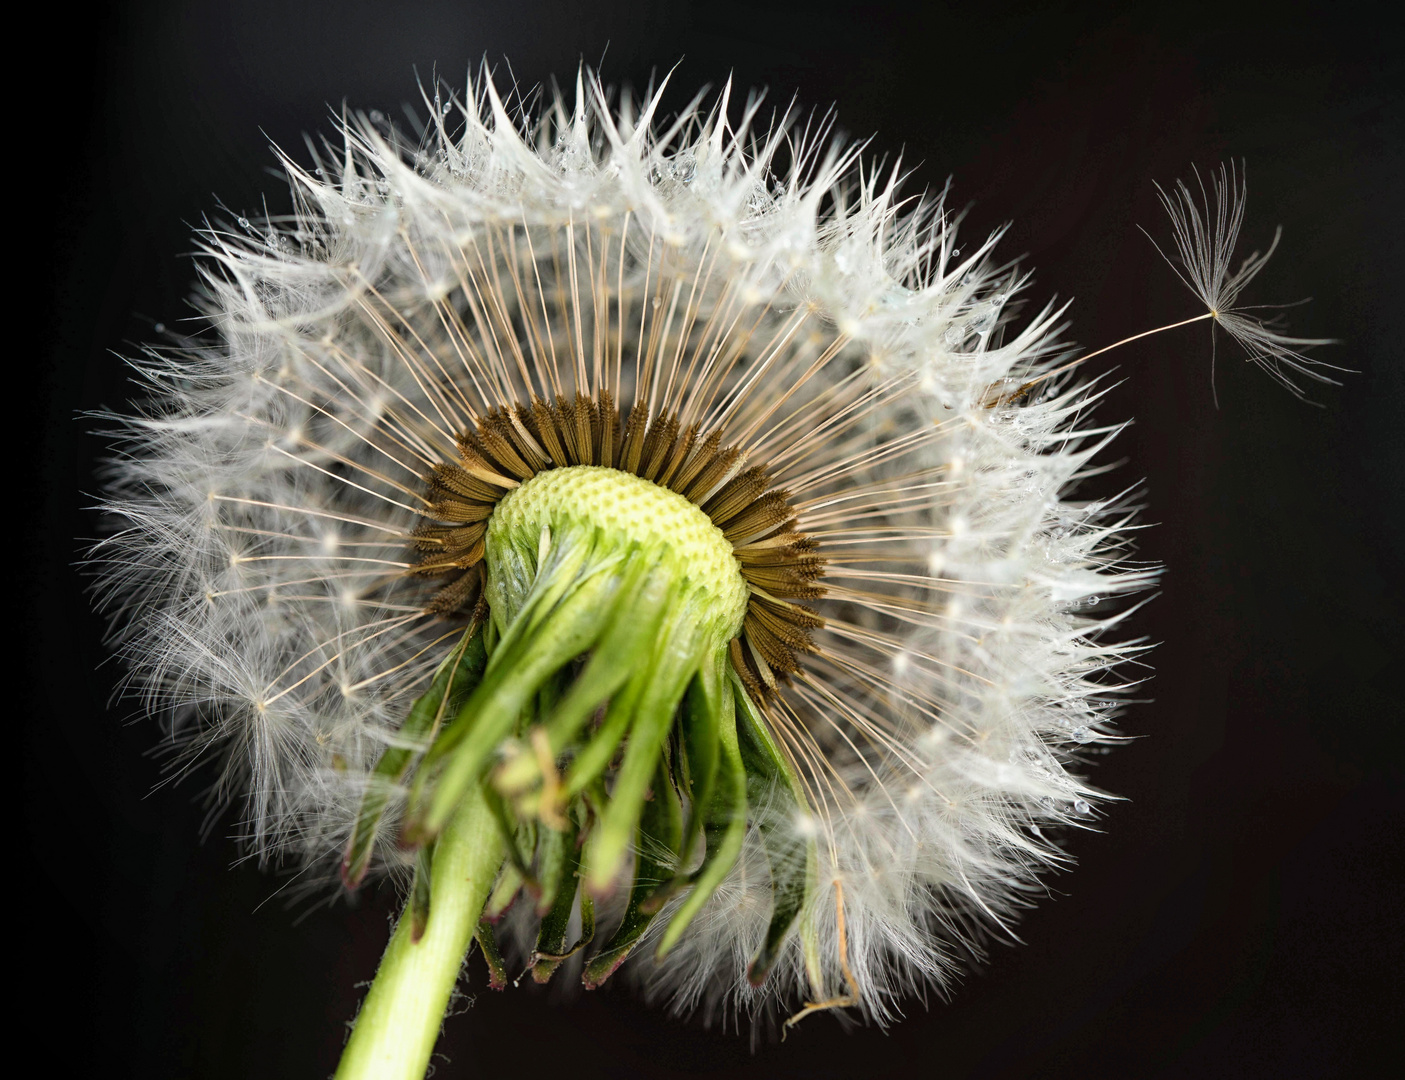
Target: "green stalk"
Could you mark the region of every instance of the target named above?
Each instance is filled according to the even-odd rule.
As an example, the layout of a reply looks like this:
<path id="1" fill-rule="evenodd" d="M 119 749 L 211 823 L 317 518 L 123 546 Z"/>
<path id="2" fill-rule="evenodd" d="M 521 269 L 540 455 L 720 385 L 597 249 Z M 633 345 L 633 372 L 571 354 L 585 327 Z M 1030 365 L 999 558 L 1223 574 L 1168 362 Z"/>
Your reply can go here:
<path id="1" fill-rule="evenodd" d="M 503 860 L 503 844 L 497 826 L 478 786 L 473 784 L 462 798 L 456 812 L 435 843 L 431 867 L 429 912 L 422 936 L 415 942 L 409 908 L 400 918 L 342 1056 L 335 1080 L 423 1080 L 452 993 L 487 897 Z"/>

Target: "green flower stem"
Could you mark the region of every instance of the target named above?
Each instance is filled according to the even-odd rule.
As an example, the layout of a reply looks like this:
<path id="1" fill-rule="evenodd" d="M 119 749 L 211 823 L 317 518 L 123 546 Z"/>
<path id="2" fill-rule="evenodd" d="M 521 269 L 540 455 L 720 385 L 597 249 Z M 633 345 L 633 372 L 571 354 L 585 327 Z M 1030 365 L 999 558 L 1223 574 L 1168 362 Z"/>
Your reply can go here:
<path id="1" fill-rule="evenodd" d="M 354 1026 L 337 1071 L 335 1080 L 423 1080 L 449 1001 L 490 889 L 503 859 L 503 841 L 481 791 L 474 785 L 463 797 L 456 812 L 436 842 L 431 867 L 429 916 L 422 937 L 414 942 L 408 908 L 399 921 Z"/>

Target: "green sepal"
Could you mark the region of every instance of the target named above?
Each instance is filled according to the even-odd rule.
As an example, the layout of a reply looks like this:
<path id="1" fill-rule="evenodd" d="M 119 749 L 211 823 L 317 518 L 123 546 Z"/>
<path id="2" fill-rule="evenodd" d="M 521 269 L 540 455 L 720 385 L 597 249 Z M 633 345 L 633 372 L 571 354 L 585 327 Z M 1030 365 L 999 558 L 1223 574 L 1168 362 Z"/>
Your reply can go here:
<path id="1" fill-rule="evenodd" d="M 574 823 L 568 820 L 568 826 L 564 831 L 539 825 L 536 860 L 538 892 L 536 900 L 536 914 L 548 918 L 557 905 L 558 893 L 569 891 L 574 896 L 575 876 L 579 860 L 578 831 Z"/>
<path id="2" fill-rule="evenodd" d="M 491 923 L 495 923 L 514 902 L 525 881 L 522 871 L 510 861 L 506 861 L 484 907 L 483 918 Z"/>
<path id="3" fill-rule="evenodd" d="M 486 650 L 480 626 L 472 626 L 438 668 L 428 691 L 416 699 L 396 737 L 398 743 L 383 751 L 369 779 L 341 868 L 342 878 L 347 888 L 354 889 L 361 883 L 369 866 L 380 821 L 395 789 L 407 774 L 415 759 L 432 740 L 446 716 L 453 716 L 481 679 L 486 663 Z"/>
<path id="4" fill-rule="evenodd" d="M 656 951 L 656 957 L 662 959 L 670 951 L 734 865 L 740 854 L 745 836 L 747 817 L 746 777 L 738 742 L 733 694 L 725 693 L 720 696 L 720 707 L 715 724 L 720 752 L 717 777 L 704 826 L 705 851 L 701 866 L 687 879 L 692 889 L 669 921 Z M 725 653 L 713 663 L 726 664 Z"/>
<path id="5" fill-rule="evenodd" d="M 652 568 L 649 560 L 636 551 L 627 562 L 617 595 L 623 601 L 616 604 L 609 624 L 594 647 L 589 660 L 550 712 L 543 710 L 552 752 L 558 754 L 577 733 L 601 703 L 606 702 L 627 680 L 631 671 L 647 658 L 652 636 L 663 611 L 670 583 L 664 575 L 656 575 L 646 582 L 645 577 Z"/>
<path id="6" fill-rule="evenodd" d="M 629 605 L 621 605 L 620 620 L 629 620 L 638 628 L 640 648 L 612 659 L 603 647 L 597 650 L 587 668 L 592 667 L 597 657 L 618 665 L 625 673 L 625 682 L 610 698 L 602 721 L 592 736 L 575 754 L 563 781 L 563 796 L 570 798 L 592 787 L 603 775 L 618 752 L 620 744 L 635 718 L 637 708 L 654 676 L 654 648 L 668 604 L 671 582 L 663 575 L 653 575 L 646 579 L 638 594 Z M 565 740 L 565 722 L 558 726 L 554 716 L 547 726 L 553 748 Z M 597 811 L 603 814 L 608 799 L 597 802 Z"/>
<path id="7" fill-rule="evenodd" d="M 603 807 L 597 824 L 598 836 L 587 871 L 587 885 L 599 896 L 611 887 L 623 863 L 644 810 L 649 787 L 682 697 L 699 665 L 699 655 L 703 641 L 687 613 L 680 613 L 667 625 L 644 690 L 639 699 L 622 760 L 616 772 L 608 803 Z"/>
<path id="8" fill-rule="evenodd" d="M 485 632 L 496 631 L 482 680 L 427 752 L 411 795 L 411 811 L 422 816 L 431 808 L 420 807 L 430 775 L 444 771 L 464 758 L 455 752 L 465 743 L 483 743 L 484 727 L 491 727 L 494 733 L 510 731 L 545 680 L 569 660 L 556 664 L 546 663 L 553 637 L 544 642 L 530 632 L 546 615 L 556 609 L 591 576 L 579 573 L 588 553 L 587 545 L 576 545 L 568 549 L 556 548 L 552 564 L 562 574 L 539 576 L 516 619 L 505 631 L 498 624 L 498 612 L 494 609 Z M 492 712 L 486 723 L 478 718 L 486 709 Z M 489 752 L 496 743 L 495 738 L 488 747 Z M 425 823 L 411 823 L 421 829 Z"/>
<path id="9" fill-rule="evenodd" d="M 479 923 L 474 936 L 482 952 L 489 974 L 488 988 L 502 991 L 507 985 L 507 974 L 503 958 L 495 940 L 493 923 L 485 917 Z"/>
<path id="10" fill-rule="evenodd" d="M 639 824 L 635 876 L 628 904 L 621 924 L 603 950 L 588 963 L 583 974 L 583 983 L 587 989 L 595 989 L 605 982 L 624 961 L 639 941 L 658 909 L 647 902 L 660 886 L 668 883 L 675 869 L 656 856 L 667 854 L 677 856 L 683 832 L 682 802 L 673 784 L 668 762 L 661 760 L 654 778 L 653 798 L 646 802 Z"/>
<path id="11" fill-rule="evenodd" d="M 411 941 L 418 943 L 422 937 L 429 920 L 431 888 L 430 871 L 434 845 L 427 845 L 416 852 L 414 870 L 408 905 L 408 913 L 411 919 Z"/>
<path id="12" fill-rule="evenodd" d="M 581 939 L 571 951 L 574 952 L 589 945 L 594 939 L 596 931 L 595 910 L 594 902 L 587 891 L 582 890 L 580 894 L 580 901 L 582 928 Z"/>
<path id="13" fill-rule="evenodd" d="M 540 829 L 538 860 L 542 891 L 537 910 L 542 917 L 533 957 L 532 974 L 535 982 L 546 983 L 561 962 L 570 954 L 566 950 L 566 937 L 579 886 L 578 870 L 580 854 L 577 829 L 573 825 L 566 830 Z"/>
<path id="14" fill-rule="evenodd" d="M 550 715 L 560 698 L 568 682 L 568 669 L 560 669 L 549 676 L 543 681 L 537 693 L 535 708 L 527 710 L 519 719 L 519 736 L 530 724 L 530 717 Z"/>
<path id="15" fill-rule="evenodd" d="M 627 564 L 609 625 L 605 629 L 585 665 L 549 711 L 544 727 L 551 754 L 560 755 L 600 705 L 613 699 L 638 668 L 648 664 L 651 641 L 667 601 L 670 582 L 660 574 L 647 582 L 642 579 L 651 567 L 646 559 L 636 556 Z M 493 780 L 505 794 L 514 796 L 531 788 L 542 780 L 538 758 L 525 748 L 498 768 Z M 569 796 L 581 791 L 581 781 L 591 779 L 599 756 L 598 771 L 603 772 L 617 748 L 619 735 L 612 741 L 602 741 L 595 751 L 587 753 L 585 766 L 578 766 L 564 793 Z M 605 727 L 618 729 L 621 736 L 628 722 L 628 711 L 616 711 L 616 722 Z"/>
<path id="16" fill-rule="evenodd" d="M 682 776 L 690 801 L 690 810 L 680 849 L 685 855 L 692 851 L 712 802 L 712 796 L 717 780 L 720 755 L 720 745 L 717 718 L 722 714 L 721 695 L 728 690 L 721 677 L 722 665 L 713 662 L 702 666 L 690 685 L 681 720 Z"/>
<path id="17" fill-rule="evenodd" d="M 572 895 L 573 899 L 578 896 L 580 903 L 582 930 L 580 938 L 567 950 L 553 954 L 545 951 L 545 944 L 539 939 L 537 948 L 534 952 L 534 962 L 532 968 L 534 981 L 545 984 L 563 962 L 590 945 L 593 941 L 596 929 L 594 903 L 588 892 L 582 889 Z M 567 909 L 568 920 L 571 908 Z M 564 945 L 564 936 L 560 939 Z"/>
<path id="18" fill-rule="evenodd" d="M 518 821 L 504 800 L 491 784 L 486 782 L 481 785 L 483 796 L 503 841 L 508 865 L 516 870 L 529 889 L 536 892 L 540 887 L 531 867 L 532 857 L 538 843 L 536 823 L 532 821 Z"/>
<path id="19" fill-rule="evenodd" d="M 602 777 L 614 758 L 635 714 L 635 708 L 649 682 L 650 668 L 642 665 L 631 673 L 623 688 L 610 699 L 604 717 L 591 738 L 574 756 L 563 778 L 562 794 L 566 799 L 591 790 L 603 790 Z M 593 799 L 597 812 L 602 812 L 608 803 L 608 797 Z"/>
<path id="20" fill-rule="evenodd" d="M 449 819 L 467 787 L 481 776 L 500 743 L 513 729 L 546 680 L 594 645 L 618 598 L 618 576 L 603 572 L 613 566 L 607 559 L 578 574 L 564 587 L 553 585 L 534 592 L 528 605 L 508 629 L 488 664 L 482 681 L 427 753 L 412 789 L 404 839 L 411 844 L 433 837 Z M 530 633 L 549 616 L 551 629 L 545 634 Z"/>
<path id="21" fill-rule="evenodd" d="M 754 802 L 765 805 L 765 812 L 757 815 L 758 827 L 768 859 L 772 882 L 772 914 L 764 941 L 748 968 L 748 980 L 754 987 L 763 984 L 809 898 L 815 894 L 817 875 L 817 854 L 815 842 L 798 836 L 794 828 L 777 824 L 783 821 L 793 823 L 809 810 L 798 777 L 772 736 L 769 726 L 738 679 L 733 680 L 740 751 Z"/>

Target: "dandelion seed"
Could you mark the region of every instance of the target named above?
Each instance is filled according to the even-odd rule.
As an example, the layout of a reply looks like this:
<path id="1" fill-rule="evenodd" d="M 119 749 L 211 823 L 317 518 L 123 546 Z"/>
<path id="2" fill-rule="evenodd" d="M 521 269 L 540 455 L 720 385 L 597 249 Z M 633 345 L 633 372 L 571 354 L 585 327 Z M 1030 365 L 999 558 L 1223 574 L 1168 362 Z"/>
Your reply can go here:
<path id="1" fill-rule="evenodd" d="M 521 952 L 542 981 L 577 961 L 590 988 L 625 965 L 679 1010 L 854 1010 L 885 1024 L 907 992 L 949 980 L 955 953 L 1006 927 L 1036 874 L 1066 862 L 1054 828 L 1084 819 L 1099 796 L 1075 771 L 1091 743 L 1110 741 L 1123 661 L 1144 646 L 1115 641 L 1113 604 L 1155 578 L 1127 557 L 1128 506 L 1071 502 L 1068 490 L 1113 434 L 1085 419 L 1099 391 L 1072 379 L 1052 306 L 1017 325 L 1009 299 L 1028 286 L 992 261 L 992 239 L 958 262 L 952 217 L 937 203 L 905 204 L 897 180 L 831 140 L 827 121 L 761 123 L 759 98 L 729 120 L 730 89 L 663 122 L 659 94 L 614 105 L 597 79 L 582 72 L 573 98 L 512 112 L 486 74 L 461 99 L 435 92 L 423 138 L 409 143 L 380 117 L 353 120 L 310 168 L 287 159 L 292 216 L 202 235 L 205 339 L 147 353 L 139 369 L 150 396 L 138 417 L 113 417 L 124 440 L 105 506 L 127 524 L 97 550 L 116 638 L 147 705 L 169 714 L 190 755 L 232 744 L 227 784 L 243 783 L 249 841 L 262 856 L 339 869 L 347 886 L 387 872 L 407 884 L 408 906 L 358 1020 L 339 1076 L 369 1075 L 388 1054 L 406 1076 L 427 1062 L 467 944 L 476 937 L 500 987 L 508 924 L 527 929 Z M 1209 226 L 1188 212 L 1177 219 L 1193 281 L 1225 327 L 1281 365 L 1296 342 L 1235 314 L 1234 299 L 1263 261 L 1226 277 L 1222 242 L 1238 230 L 1243 193 L 1231 186 L 1232 206 Z"/>
<path id="2" fill-rule="evenodd" d="M 1245 211 L 1246 183 L 1242 171 L 1230 165 L 1211 175 L 1211 193 L 1207 193 L 1198 171 L 1194 173 L 1200 193 L 1200 204 L 1184 181 L 1177 181 L 1171 194 L 1158 186 L 1159 197 L 1172 222 L 1179 264 L 1167 257 L 1167 262 L 1206 307 L 1212 322 L 1245 350 L 1247 357 L 1300 399 L 1304 397 L 1302 388 L 1292 379 L 1292 373 L 1335 386 L 1336 382 L 1319 369 L 1343 370 L 1306 356 L 1301 350 L 1334 342 L 1330 339 L 1299 338 L 1280 332 L 1278 316 L 1266 319 L 1252 313 L 1275 305 L 1238 306 L 1239 295 L 1260 272 L 1277 249 L 1282 234 L 1279 228 L 1265 253 L 1254 252 L 1244 258 L 1237 270 L 1231 270 Z"/>
<path id="3" fill-rule="evenodd" d="M 1332 343 L 1336 340 L 1289 337 L 1278 330 L 1280 318 L 1263 319 L 1250 312 L 1289 305 L 1235 306 L 1240 293 L 1267 263 L 1279 244 L 1280 228 L 1266 253 L 1252 252 L 1234 273 L 1230 269 L 1244 215 L 1246 187 L 1240 171 L 1221 165 L 1217 176 L 1212 174 L 1213 200 L 1207 193 L 1197 170 L 1195 174 L 1204 208 L 1203 212 L 1187 184 L 1177 180 L 1173 196 L 1157 185 L 1159 197 L 1171 220 L 1180 264 L 1167 256 L 1148 231 L 1142 230 L 1180 279 L 1209 309 L 1202 314 L 1135 334 L 1074 359 L 1025 381 L 1006 378 L 993 385 L 986 404 L 991 407 L 1016 403 L 1040 383 L 1071 370 L 1096 357 L 1141 339 L 1205 320 L 1212 320 L 1211 353 L 1211 380 L 1214 393 L 1215 327 L 1221 328 L 1246 350 L 1247 357 L 1303 401 L 1307 398 L 1283 368 L 1323 383 L 1339 384 L 1319 369 L 1347 371 L 1309 357 L 1296 350 Z"/>

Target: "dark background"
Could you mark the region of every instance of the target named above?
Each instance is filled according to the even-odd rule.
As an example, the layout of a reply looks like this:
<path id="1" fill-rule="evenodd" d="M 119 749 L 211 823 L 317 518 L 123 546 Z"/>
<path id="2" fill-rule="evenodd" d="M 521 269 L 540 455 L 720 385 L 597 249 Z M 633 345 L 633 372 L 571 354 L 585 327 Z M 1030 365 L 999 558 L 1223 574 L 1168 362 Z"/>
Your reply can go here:
<path id="1" fill-rule="evenodd" d="M 1343 339 L 1321 356 L 1358 371 L 1305 406 L 1243 363 L 1220 363 L 1215 410 L 1205 325 L 1173 331 L 1094 362 L 1126 377 L 1100 415 L 1137 420 L 1115 446 L 1129 461 L 1103 487 L 1148 477 L 1143 553 L 1169 567 L 1159 597 L 1135 623 L 1157 642 L 1152 702 L 1129 711 L 1124 729 L 1144 737 L 1104 759 L 1094 781 L 1129 800 L 1109 808 L 1104 831 L 1070 838 L 1080 866 L 1050 882 L 1051 894 L 946 1003 L 912 1001 L 909 1017 L 887 1033 L 811 1018 L 781 1046 L 700 1028 L 646 1008 L 623 986 L 572 998 L 526 988 L 491 994 L 475 961 L 472 1008 L 447 1023 L 445 1076 L 708 1077 L 1353 1077 L 1373 1075 L 1401 1003 L 1401 527 L 1405 472 L 1401 339 L 1402 45 L 1381 27 L 1386 9 L 1280 4 L 1265 10 L 1161 4 L 1148 16 L 1069 5 L 810 5 L 710 3 L 205 3 L 136 3 L 97 17 L 56 10 L 45 30 L 9 41 L 14 59 L 46 65 L 10 103 L 12 228 L 41 254 L 38 296 L 12 278 L 18 327 L 37 339 L 11 353 L 10 369 L 39 377 L 16 391 L 17 447 L 36 452 L 10 516 L 33 545 L 15 565 L 25 652 L 11 661 L 21 695 L 9 729 L 23 733 L 25 848 L 11 857 L 12 895 L 23 900 L 10 979 L 57 1035 L 16 1032 L 66 1075 L 320 1078 L 335 1067 L 343 1029 L 384 943 L 393 899 L 292 909 L 275 893 L 283 881 L 236 861 L 228 813 L 200 841 L 202 776 L 158 791 L 157 729 L 108 699 L 116 677 L 72 564 L 97 523 L 85 510 L 101 445 L 77 411 L 126 400 L 121 354 L 188 311 L 190 228 L 220 200 L 235 212 L 285 207 L 268 140 L 301 154 L 303 132 L 325 132 L 338 102 L 395 115 L 434 71 L 455 83 L 485 53 L 527 86 L 602 59 L 606 80 L 640 85 L 681 58 L 669 101 L 677 109 L 698 85 L 726 78 L 837 112 L 841 128 L 914 167 L 913 189 L 955 179 L 954 204 L 971 204 L 968 238 L 1013 220 L 1003 251 L 1038 269 L 1033 295 L 1075 297 L 1073 336 L 1092 348 L 1199 311 L 1135 226 L 1168 235 L 1151 186 L 1243 156 L 1251 183 L 1246 244 L 1262 247 L 1282 222 L 1286 239 L 1247 301 L 1315 300 L 1291 314 L 1296 332 Z"/>

